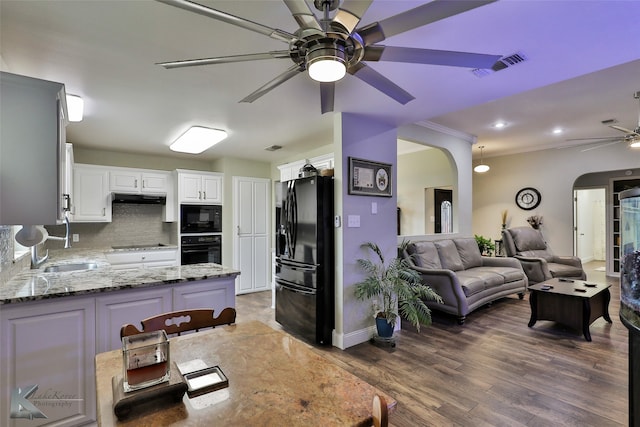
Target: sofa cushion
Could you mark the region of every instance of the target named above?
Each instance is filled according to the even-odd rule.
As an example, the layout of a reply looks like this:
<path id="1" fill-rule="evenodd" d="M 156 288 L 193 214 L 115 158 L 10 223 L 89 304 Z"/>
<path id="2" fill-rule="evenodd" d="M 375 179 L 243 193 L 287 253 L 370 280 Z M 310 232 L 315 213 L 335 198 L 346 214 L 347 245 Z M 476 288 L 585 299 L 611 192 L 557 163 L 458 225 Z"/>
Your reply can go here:
<path id="1" fill-rule="evenodd" d="M 459 271 L 464 269 L 462 261 L 459 255 L 458 250 L 453 240 L 440 240 L 434 242 L 438 252 L 442 268 L 447 269 L 454 271 Z"/>
<path id="2" fill-rule="evenodd" d="M 513 238 L 514 243 L 518 252 L 522 252 L 536 250 L 546 250 L 547 246 L 542 236 L 541 232 L 532 228 L 524 227 L 518 227 L 509 230 Z"/>
<path id="3" fill-rule="evenodd" d="M 571 265 L 554 263 L 549 262 L 548 267 L 553 277 L 581 277 L 583 273 L 583 269 Z"/>
<path id="4" fill-rule="evenodd" d="M 530 250 L 526 251 L 522 251 L 518 254 L 527 257 L 542 258 L 546 260 L 547 262 L 551 261 L 554 257 L 554 256 L 550 251 L 546 250 Z"/>
<path id="5" fill-rule="evenodd" d="M 412 257 L 412 259 L 415 265 L 422 268 L 437 269 L 441 269 L 442 267 L 436 247 L 433 242 L 425 241 L 419 241 L 408 244 L 407 251 Z"/>
<path id="6" fill-rule="evenodd" d="M 494 266 L 490 267 L 485 267 L 495 273 L 503 277 L 504 283 L 508 283 L 516 281 L 523 280 L 525 276 L 524 272 L 519 269 L 511 267 L 503 267 Z"/>
<path id="7" fill-rule="evenodd" d="M 464 270 L 468 269 L 482 266 L 482 256 L 475 238 L 463 238 L 461 239 L 454 239 L 454 242 L 457 248 Z"/>
<path id="8" fill-rule="evenodd" d="M 485 281 L 481 278 L 477 276 L 472 274 L 468 271 L 461 271 L 455 274 L 466 297 L 468 297 L 483 291 L 486 289 L 486 285 Z"/>

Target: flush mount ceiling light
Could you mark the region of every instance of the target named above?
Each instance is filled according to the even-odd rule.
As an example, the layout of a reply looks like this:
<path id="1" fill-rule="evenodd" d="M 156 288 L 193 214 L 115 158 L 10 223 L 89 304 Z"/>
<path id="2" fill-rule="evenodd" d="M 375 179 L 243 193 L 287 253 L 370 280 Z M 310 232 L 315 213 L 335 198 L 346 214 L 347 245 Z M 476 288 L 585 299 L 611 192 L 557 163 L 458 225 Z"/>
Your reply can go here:
<path id="1" fill-rule="evenodd" d="M 78 122 L 82 121 L 83 117 L 84 101 L 80 96 L 69 94 L 66 95 L 66 100 L 69 119 L 70 122 Z"/>
<path id="2" fill-rule="evenodd" d="M 474 166 L 474 171 L 477 173 L 484 173 L 490 170 L 489 166 L 483 163 L 483 150 L 484 146 L 479 146 L 479 148 L 481 152 L 481 157 L 480 162 L 475 168 Z"/>
<path id="3" fill-rule="evenodd" d="M 555 134 L 561 134 L 563 133 L 563 129 L 559 128 L 554 128 L 556 129 L 553 129 L 552 133 Z"/>
<path id="4" fill-rule="evenodd" d="M 172 151 L 194 154 L 199 154 L 221 141 L 227 137 L 227 131 L 222 130 L 197 126 L 192 126 L 169 146 Z"/>
<path id="5" fill-rule="evenodd" d="M 346 56 L 344 48 L 344 43 L 340 40 L 324 40 L 315 45 L 310 47 L 307 53 L 306 58 L 307 67 L 309 76 L 314 80 L 320 82 L 334 82 L 343 78 L 346 73 Z"/>
<path id="6" fill-rule="evenodd" d="M 495 123 L 494 122 L 493 127 L 496 129 L 501 129 L 505 127 L 506 127 L 506 123 L 502 121 L 499 121 Z"/>
<path id="7" fill-rule="evenodd" d="M 640 137 L 636 138 L 635 138 L 631 140 L 630 140 L 629 144 L 629 148 L 640 148 Z"/>

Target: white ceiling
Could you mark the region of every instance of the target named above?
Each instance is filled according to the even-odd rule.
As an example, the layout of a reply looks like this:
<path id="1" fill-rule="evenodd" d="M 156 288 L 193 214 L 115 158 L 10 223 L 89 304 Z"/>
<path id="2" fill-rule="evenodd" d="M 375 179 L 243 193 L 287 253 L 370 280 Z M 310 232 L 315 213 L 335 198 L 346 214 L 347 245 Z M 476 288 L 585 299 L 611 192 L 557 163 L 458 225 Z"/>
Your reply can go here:
<path id="1" fill-rule="evenodd" d="M 333 114 L 320 115 L 319 85 L 302 73 L 250 104 L 237 102 L 292 65 L 289 58 L 168 70 L 153 64 L 164 61 L 261 52 L 286 49 L 287 45 L 256 33 L 153 1 L 55 0 L 1 0 L 0 5 L 0 50 L 2 70 L 65 83 L 67 91 L 85 98 L 85 120 L 67 126 L 68 140 L 78 146 L 180 157 L 168 149 L 168 145 L 191 124 L 227 129 L 231 137 L 196 158 L 211 159 L 226 156 L 271 161 L 332 142 Z M 351 75 L 337 83 L 335 111 L 372 115 L 392 124 L 401 125 L 425 120 L 476 135 L 487 156 L 549 148 L 569 138 L 622 135 L 599 122 L 615 117 L 621 126 L 633 129 L 637 126 L 638 104 L 632 94 L 640 89 L 640 1 L 609 1 L 502 0 L 384 40 L 381 44 L 506 55 L 522 51 L 529 61 L 481 78 L 464 68 L 384 62 L 369 65 L 417 97 L 404 107 Z M 297 26 L 281 0 L 223 1 L 200 0 L 202 4 L 272 27 L 294 32 Z M 413 1 L 375 0 L 361 21 L 365 25 L 425 3 Z M 499 132 L 489 126 L 499 118 L 510 124 Z M 549 133 L 557 125 L 568 130 L 561 137 Z M 278 152 L 266 152 L 263 148 L 276 144 L 285 147 Z"/>

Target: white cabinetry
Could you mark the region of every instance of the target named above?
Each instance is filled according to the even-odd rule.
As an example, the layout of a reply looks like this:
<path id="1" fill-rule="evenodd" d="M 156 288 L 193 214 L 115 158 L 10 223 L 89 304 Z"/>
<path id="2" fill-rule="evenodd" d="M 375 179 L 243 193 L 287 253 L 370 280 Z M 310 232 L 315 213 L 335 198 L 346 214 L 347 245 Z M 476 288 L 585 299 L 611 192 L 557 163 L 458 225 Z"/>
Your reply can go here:
<path id="1" fill-rule="evenodd" d="M 0 375 L 2 379 L 0 393 L 0 411 L 3 415 L 2 425 L 15 426 L 38 426 L 42 425 L 73 426 L 88 423 L 96 419 L 95 368 L 94 361 L 96 345 L 95 340 L 95 304 L 93 298 L 70 298 L 53 302 L 37 302 L 4 306 L 0 315 L 1 332 Z M 36 385 L 38 390 L 28 399 L 48 418 L 36 418 L 28 421 L 10 418 L 10 396 L 17 387 L 23 388 Z"/>
<path id="2" fill-rule="evenodd" d="M 134 194 L 165 194 L 168 192 L 170 172 L 163 173 L 159 172 L 155 173 L 149 172 L 145 172 L 134 169 L 121 169 L 113 170 L 110 171 L 110 191 L 114 192 Z"/>
<path id="3" fill-rule="evenodd" d="M 121 348 L 120 330 L 123 325 L 129 323 L 141 329 L 141 320 L 158 314 L 172 311 L 172 298 L 171 289 L 162 288 L 149 288 L 104 295 L 97 299 L 97 334 L 98 338 L 97 347 L 98 353 Z"/>
<path id="4" fill-rule="evenodd" d="M 285 182 L 293 179 L 297 179 L 301 168 L 307 163 L 307 160 L 301 160 L 299 161 L 293 162 L 278 166 L 280 173 L 280 181 Z M 319 171 L 326 169 L 330 169 L 334 168 L 334 158 L 333 153 L 324 155 L 308 159 L 308 162 L 312 164 Z"/>
<path id="5" fill-rule="evenodd" d="M 0 181 L 0 224 L 7 225 L 31 224 L 36 225 L 52 225 L 58 223 L 63 217 L 64 202 L 63 198 L 66 140 L 65 128 L 67 121 L 66 98 L 63 84 L 8 73 L 0 72 L 0 166 L 3 175 Z"/>
<path id="6" fill-rule="evenodd" d="M 223 200 L 223 193 L 222 188 L 223 178 L 222 174 L 197 172 L 191 171 L 184 171 L 178 170 L 178 196 L 180 203 L 195 204 L 221 204 Z"/>
<path id="7" fill-rule="evenodd" d="M 109 188 L 108 189 L 109 172 L 107 168 L 98 166 L 77 164 L 74 167 L 73 183 L 74 189 L 74 200 L 72 200 L 71 221 L 76 222 L 110 222 L 112 210 Z"/>
<path id="8" fill-rule="evenodd" d="M 165 267 L 178 266 L 177 249 L 159 249 L 157 250 L 147 250 L 121 251 L 109 252 L 105 254 L 107 260 L 111 265 L 113 269 L 120 270 L 128 270 L 140 268 L 148 268 L 146 269 Z"/>

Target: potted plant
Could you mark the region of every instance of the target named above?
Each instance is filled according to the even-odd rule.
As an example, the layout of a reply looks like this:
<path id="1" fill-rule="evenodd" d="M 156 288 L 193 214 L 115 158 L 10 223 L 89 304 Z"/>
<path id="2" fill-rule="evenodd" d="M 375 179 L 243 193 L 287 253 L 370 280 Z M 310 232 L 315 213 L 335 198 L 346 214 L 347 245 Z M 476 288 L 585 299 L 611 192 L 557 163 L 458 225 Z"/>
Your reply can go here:
<path id="1" fill-rule="evenodd" d="M 375 260 L 367 259 L 358 259 L 357 263 L 367 274 L 366 278 L 355 285 L 355 297 L 361 300 L 375 299 L 378 304 L 376 315 L 376 324 L 379 337 L 391 337 L 398 317 L 398 312 L 412 324 L 419 331 L 421 325 L 427 326 L 431 324 L 431 312 L 423 300 L 433 300 L 442 303 L 441 297 L 432 289 L 421 282 L 421 276 L 404 258 L 396 257 L 387 263 L 381 250 L 376 243 L 368 242 L 360 246 L 373 252 L 376 256 Z M 400 249 L 405 248 L 408 242 L 403 242 Z"/>
<path id="2" fill-rule="evenodd" d="M 491 239 L 486 238 L 483 236 L 474 235 L 474 237 L 478 245 L 480 251 L 483 256 L 491 256 L 491 255 L 495 249 L 495 245 Z"/>

